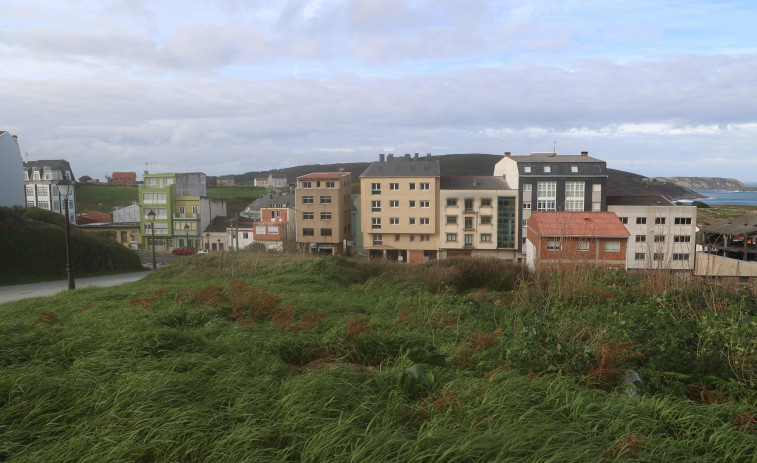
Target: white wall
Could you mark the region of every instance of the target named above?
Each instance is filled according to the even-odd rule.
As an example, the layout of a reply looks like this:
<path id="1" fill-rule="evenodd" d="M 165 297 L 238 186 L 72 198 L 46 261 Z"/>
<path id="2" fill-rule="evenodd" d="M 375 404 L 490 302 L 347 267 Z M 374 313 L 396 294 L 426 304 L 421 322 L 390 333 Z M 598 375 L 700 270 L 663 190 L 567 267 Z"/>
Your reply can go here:
<path id="1" fill-rule="evenodd" d="M 25 196 L 23 170 L 23 162 L 17 141 L 7 131 L 0 135 L 0 206 L 25 206 Z"/>

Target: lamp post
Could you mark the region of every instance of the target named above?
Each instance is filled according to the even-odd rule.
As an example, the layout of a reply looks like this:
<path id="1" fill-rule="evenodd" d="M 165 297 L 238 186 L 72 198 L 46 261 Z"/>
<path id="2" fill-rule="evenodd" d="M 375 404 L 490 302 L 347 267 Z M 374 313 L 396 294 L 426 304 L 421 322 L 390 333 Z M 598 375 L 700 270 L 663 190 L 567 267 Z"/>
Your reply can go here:
<path id="1" fill-rule="evenodd" d="M 156 261 L 155 246 L 154 239 L 155 235 L 154 230 L 154 222 L 156 215 L 152 209 L 148 212 L 147 217 L 151 224 L 152 240 L 152 266 L 154 271 L 156 268 Z"/>
<path id="2" fill-rule="evenodd" d="M 188 224 L 186 224 L 184 225 L 184 229 L 186 236 L 186 243 L 187 251 L 189 254 L 189 244 L 188 233 L 190 228 Z"/>
<path id="3" fill-rule="evenodd" d="M 66 247 L 66 269 L 68 280 L 68 290 L 72 290 L 75 289 L 75 283 L 71 261 L 70 246 L 70 235 L 69 212 L 69 202 L 68 197 L 73 192 L 74 186 L 70 181 L 65 180 L 58 183 L 58 188 L 61 195 L 65 197 L 64 201 L 65 207 L 65 225 Z"/>
<path id="4" fill-rule="evenodd" d="M 221 238 L 217 239 L 218 249 L 218 251 L 221 251 L 221 239 L 219 239 Z"/>
<path id="5" fill-rule="evenodd" d="M 209 253 L 209 249 L 210 251 L 209 243 L 210 233 L 206 233 L 206 251 L 207 249 Z"/>

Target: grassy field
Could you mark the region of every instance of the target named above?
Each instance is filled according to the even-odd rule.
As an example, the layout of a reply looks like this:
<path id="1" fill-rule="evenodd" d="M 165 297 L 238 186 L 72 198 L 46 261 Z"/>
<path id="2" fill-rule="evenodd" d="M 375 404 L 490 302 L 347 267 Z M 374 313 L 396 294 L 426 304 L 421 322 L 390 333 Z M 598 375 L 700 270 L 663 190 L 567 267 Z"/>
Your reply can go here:
<path id="1" fill-rule="evenodd" d="M 142 281 L 113 288 L 89 288 L 48 298 L 13 302 L 0 307 L 0 461 L 140 461 L 479 462 L 501 461 L 564 462 L 625 461 L 755 461 L 757 457 L 757 339 L 757 300 L 752 290 L 688 284 L 660 275 L 629 276 L 590 269 L 534 274 L 510 263 L 487 260 L 449 260 L 416 266 L 243 252 L 193 256 L 156 271 Z M 644 381 L 628 386 L 622 381 L 630 368 Z"/>
<path id="2" fill-rule="evenodd" d="M 705 225 L 710 225 L 733 217 L 742 215 L 746 213 L 753 213 L 757 212 L 757 206 L 746 206 L 742 205 L 730 206 L 713 205 L 708 208 L 697 208 L 697 223 Z"/>

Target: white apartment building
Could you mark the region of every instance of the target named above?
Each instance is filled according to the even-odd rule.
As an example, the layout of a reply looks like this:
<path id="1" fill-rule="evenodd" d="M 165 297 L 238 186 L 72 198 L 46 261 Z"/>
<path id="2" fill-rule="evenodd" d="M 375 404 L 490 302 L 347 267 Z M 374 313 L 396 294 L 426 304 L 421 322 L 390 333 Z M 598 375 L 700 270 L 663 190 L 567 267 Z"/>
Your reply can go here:
<path id="1" fill-rule="evenodd" d="M 23 162 L 23 170 L 25 189 L 26 207 L 37 207 L 65 215 L 65 197 L 61 195 L 57 185 L 62 181 L 75 181 L 68 161 L 63 160 L 40 160 Z M 75 224 L 75 187 L 74 192 L 68 197 L 69 221 Z"/>

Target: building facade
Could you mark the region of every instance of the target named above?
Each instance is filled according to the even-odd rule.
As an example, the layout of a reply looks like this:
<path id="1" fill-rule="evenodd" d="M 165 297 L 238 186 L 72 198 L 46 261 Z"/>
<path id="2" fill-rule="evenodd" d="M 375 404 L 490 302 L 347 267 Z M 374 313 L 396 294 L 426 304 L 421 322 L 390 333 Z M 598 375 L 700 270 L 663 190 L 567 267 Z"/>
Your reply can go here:
<path id="1" fill-rule="evenodd" d="M 65 201 L 68 200 L 69 222 L 75 223 L 76 194 L 74 176 L 68 162 L 64 160 L 40 160 L 23 162 L 23 180 L 25 188 L 26 207 L 37 207 L 65 215 Z M 67 198 L 60 194 L 58 186 L 63 181 L 73 182 L 73 192 Z"/>
<path id="2" fill-rule="evenodd" d="M 512 155 L 507 151 L 504 156 L 495 166 L 494 175 L 503 177 L 511 187 L 519 190 L 520 196 L 518 207 L 518 215 L 521 219 L 521 226 L 518 231 L 519 251 L 522 252 L 526 239 L 527 222 L 532 211 L 606 211 L 607 168 L 604 161 L 588 156 L 588 152 L 583 152 L 579 155 L 558 155 L 554 153 L 532 153 L 528 155 Z"/>
<path id="3" fill-rule="evenodd" d="M 261 216 L 261 220 L 254 223 L 254 242 L 261 243 L 268 250 L 282 251 L 287 243 L 293 242 L 296 237 L 296 231 L 292 220 L 293 210 L 287 207 L 264 207 L 260 209 Z"/>
<path id="4" fill-rule="evenodd" d="M 629 233 L 614 212 L 540 212 L 532 213 L 528 221 L 526 253 L 526 264 L 531 268 L 588 264 L 621 269 L 626 269 L 627 244 Z"/>
<path id="5" fill-rule="evenodd" d="M 128 185 L 137 185 L 137 176 L 136 172 L 113 172 L 112 174 L 111 181 L 113 184 Z"/>
<path id="6" fill-rule="evenodd" d="M 360 175 L 361 207 L 361 226 L 363 233 L 363 246 L 370 258 L 382 258 L 410 263 L 418 263 L 437 258 L 439 247 L 439 229 L 440 168 L 438 160 L 431 160 L 429 155 L 421 158 L 407 154 L 403 157 L 380 154 L 379 161 L 373 163 Z"/>
<path id="7" fill-rule="evenodd" d="M 607 196 L 608 210 L 616 214 L 630 234 L 626 257 L 628 269 L 660 269 L 682 271 L 693 271 L 695 263 L 696 227 L 696 206 L 677 206 L 662 196 Z"/>
<path id="8" fill-rule="evenodd" d="M 24 187 L 24 167 L 18 143 L 18 138 L 5 131 L 0 131 L 0 206 L 25 206 Z"/>
<path id="9" fill-rule="evenodd" d="M 440 199 L 438 204 L 440 231 L 439 241 L 440 258 L 461 256 L 488 257 L 515 260 L 517 249 L 517 230 L 519 223 L 517 213 L 517 190 L 509 188 L 507 182 L 501 177 L 482 177 L 440 176 Z"/>
<path id="10" fill-rule="evenodd" d="M 307 247 L 313 252 L 320 252 L 334 254 L 344 254 L 352 239 L 351 216 L 351 177 L 349 172 L 333 172 L 331 173 L 312 173 L 297 178 L 296 199 L 296 241 L 303 247 Z"/>

